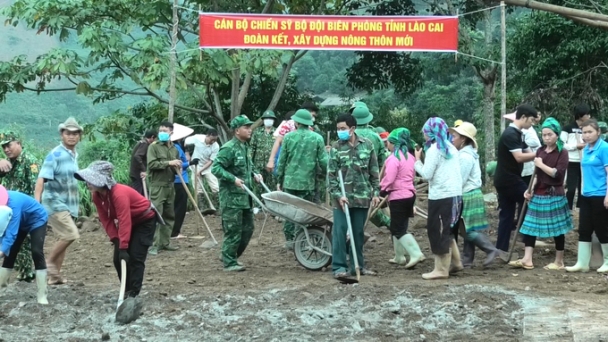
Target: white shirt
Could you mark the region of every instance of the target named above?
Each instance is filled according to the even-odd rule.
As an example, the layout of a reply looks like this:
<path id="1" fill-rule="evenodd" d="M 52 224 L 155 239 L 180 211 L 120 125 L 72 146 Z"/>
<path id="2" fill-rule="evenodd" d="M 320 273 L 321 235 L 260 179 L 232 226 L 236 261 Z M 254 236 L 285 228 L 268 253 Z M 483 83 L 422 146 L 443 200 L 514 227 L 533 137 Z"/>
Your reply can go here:
<path id="1" fill-rule="evenodd" d="M 537 133 L 532 126 L 527 129 L 522 129 L 523 137 L 524 141 L 529 148 L 531 152 L 535 152 L 541 147 L 541 143 Z M 533 161 L 523 163 L 522 177 L 531 176 L 535 167 Z"/>
<path id="2" fill-rule="evenodd" d="M 194 151 L 192 155 L 191 159 L 199 159 L 199 164 L 201 167 L 209 161 L 213 161 L 216 157 L 219 150 L 219 146 L 217 142 L 212 143 L 214 144 L 208 145 L 205 141 L 206 135 L 198 134 L 186 138 L 185 143 L 186 146 L 190 145 L 194 145 Z M 210 167 L 203 172 L 210 171 Z"/>

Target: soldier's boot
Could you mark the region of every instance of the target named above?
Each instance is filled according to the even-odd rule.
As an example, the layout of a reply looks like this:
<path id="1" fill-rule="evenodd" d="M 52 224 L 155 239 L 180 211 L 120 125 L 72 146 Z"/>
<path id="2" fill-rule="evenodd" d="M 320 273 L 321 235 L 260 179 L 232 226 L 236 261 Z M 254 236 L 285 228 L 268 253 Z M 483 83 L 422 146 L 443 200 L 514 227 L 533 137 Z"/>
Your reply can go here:
<path id="1" fill-rule="evenodd" d="M 0 268 L 0 288 L 4 288 L 8 286 L 10 275 L 12 273 L 13 269 L 5 268 Z"/>
<path id="2" fill-rule="evenodd" d="M 38 292 L 37 293 L 37 302 L 40 304 L 46 305 L 50 303 L 48 302 L 47 297 L 47 270 L 36 270 L 36 280 Z"/>

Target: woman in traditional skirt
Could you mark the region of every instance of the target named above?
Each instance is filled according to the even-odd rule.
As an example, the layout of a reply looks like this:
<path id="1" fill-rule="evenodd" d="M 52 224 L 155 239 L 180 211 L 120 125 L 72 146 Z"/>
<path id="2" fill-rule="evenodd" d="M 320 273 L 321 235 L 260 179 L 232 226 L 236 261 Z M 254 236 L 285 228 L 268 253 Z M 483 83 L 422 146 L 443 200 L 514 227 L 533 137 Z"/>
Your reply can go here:
<path id="1" fill-rule="evenodd" d="M 498 254 L 498 251 L 488 237 L 483 231 L 488 228 L 488 222 L 485 207 L 485 203 L 481 189 L 482 183 L 482 177 L 479 159 L 477 151 L 478 146 L 475 138 L 477 130 L 473 124 L 468 122 L 461 122 L 458 126 L 449 129 L 452 136 L 454 146 L 459 150 L 458 154 L 463 185 L 463 207 L 461 219 L 466 231 L 463 252 L 463 267 L 472 267 L 474 259 L 475 247 L 476 246 L 486 253 L 487 257 L 483 264 L 485 266 L 491 264 Z"/>
<path id="2" fill-rule="evenodd" d="M 388 196 L 389 205 L 391 217 L 389 229 L 391 233 L 395 252 L 395 257 L 389 260 L 389 263 L 404 265 L 407 269 L 426 259 L 413 235 L 407 232 L 409 220 L 413 216 L 416 190 L 414 183 L 416 173 L 414 168 L 415 158 L 409 151 L 413 150 L 415 143 L 411 141 L 409 129 L 403 128 L 397 128 L 391 132 L 387 139 L 387 148 L 391 153 L 385 162 L 384 167 L 385 172 L 380 184 L 381 196 Z M 408 264 L 405 255 L 406 251 L 411 258 Z"/>
<path id="3" fill-rule="evenodd" d="M 462 204 L 462 180 L 460 174 L 460 165 L 458 159 L 458 151 L 450 142 L 448 136 L 448 127 L 443 119 L 436 117 L 430 117 L 422 128 L 426 140 L 425 144 L 426 154 L 424 164 L 421 160 L 422 150 L 415 150 L 416 161 L 415 170 L 420 176 L 429 181 L 427 231 L 431 248 L 435 258 L 435 267 L 433 271 L 422 275 L 423 279 L 437 279 L 448 278 L 450 272 L 458 271 L 463 269 L 453 230 L 459 220 Z"/>
<path id="4" fill-rule="evenodd" d="M 574 228 L 564 188 L 564 180 L 568 165 L 568 151 L 563 148 L 563 143 L 559 138 L 561 127 L 555 118 L 549 117 L 544 122 L 542 126 L 542 137 L 545 145 L 537 150 L 534 162 L 536 169 L 531 194 L 527 190 L 524 196 L 529 201 L 527 213 L 520 229 L 525 246 L 525 253 L 522 259 L 509 262 L 510 266 L 529 270 L 534 268 L 532 257 L 537 238 L 553 238 L 555 242 L 556 256 L 554 261 L 543 268 L 550 270 L 561 270 L 565 268 L 563 262 L 565 242 L 565 234 Z"/>

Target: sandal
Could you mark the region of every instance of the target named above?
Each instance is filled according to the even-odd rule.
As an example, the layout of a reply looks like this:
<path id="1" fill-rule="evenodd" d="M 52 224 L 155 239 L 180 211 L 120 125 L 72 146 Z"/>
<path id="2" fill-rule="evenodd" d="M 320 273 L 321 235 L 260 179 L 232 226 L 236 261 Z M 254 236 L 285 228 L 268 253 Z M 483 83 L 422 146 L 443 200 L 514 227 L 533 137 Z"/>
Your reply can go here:
<path id="1" fill-rule="evenodd" d="M 564 270 L 565 268 L 564 266 L 560 266 L 554 263 L 551 263 L 543 267 L 546 270 Z"/>
<path id="2" fill-rule="evenodd" d="M 520 259 L 508 263 L 509 266 L 516 268 L 521 268 L 526 270 L 530 270 L 534 269 L 534 266 L 530 266 L 523 264 L 521 259 Z"/>

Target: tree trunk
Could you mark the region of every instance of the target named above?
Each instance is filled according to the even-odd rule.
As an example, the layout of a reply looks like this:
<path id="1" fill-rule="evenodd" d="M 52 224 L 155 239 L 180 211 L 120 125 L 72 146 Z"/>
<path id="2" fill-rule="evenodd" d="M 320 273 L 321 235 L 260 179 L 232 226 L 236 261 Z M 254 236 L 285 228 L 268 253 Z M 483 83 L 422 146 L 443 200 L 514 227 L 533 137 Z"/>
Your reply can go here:
<path id="1" fill-rule="evenodd" d="M 176 93 L 176 67 L 177 61 L 176 50 L 178 31 L 179 20 L 178 13 L 178 0 L 173 0 L 173 26 L 171 36 L 171 42 L 170 61 L 169 68 L 170 78 L 169 101 L 168 119 L 169 123 L 174 121 L 174 112 L 177 94 Z"/>
<path id="2" fill-rule="evenodd" d="M 495 160 L 495 127 L 494 123 L 495 119 L 494 107 L 495 101 L 495 77 L 492 77 L 492 82 L 483 82 L 483 124 L 485 136 L 484 142 L 485 148 L 485 163 Z M 486 175 L 486 184 L 489 184 L 490 178 Z"/>

